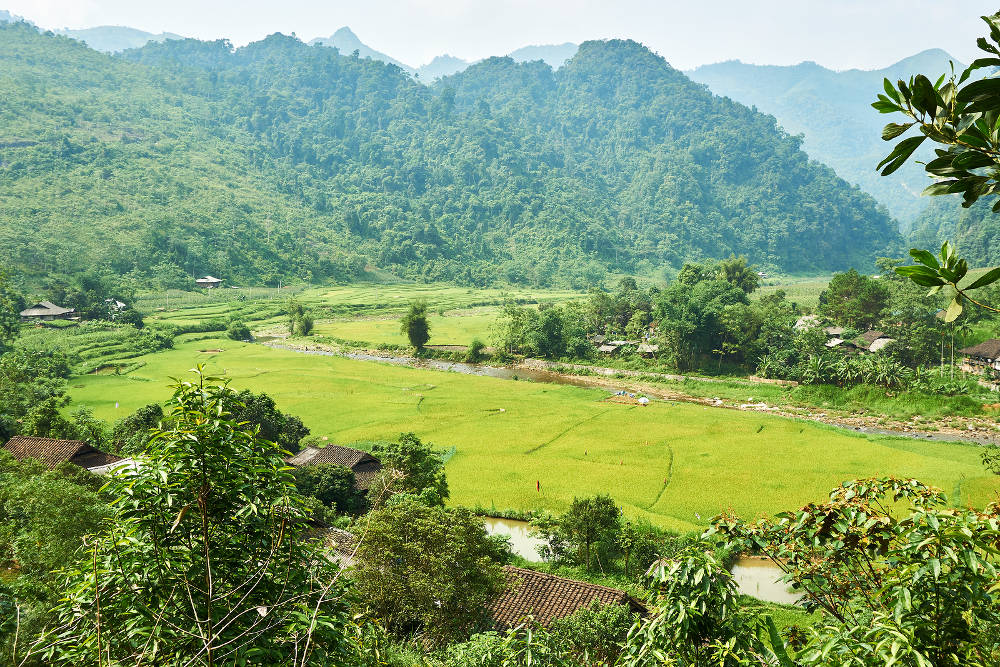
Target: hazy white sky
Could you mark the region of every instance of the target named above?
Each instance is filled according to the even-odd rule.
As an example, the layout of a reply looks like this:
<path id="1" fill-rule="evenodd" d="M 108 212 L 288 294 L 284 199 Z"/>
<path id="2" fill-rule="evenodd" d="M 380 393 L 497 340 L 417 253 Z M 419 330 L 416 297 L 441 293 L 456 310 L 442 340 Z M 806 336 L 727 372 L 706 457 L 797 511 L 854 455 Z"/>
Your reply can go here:
<path id="1" fill-rule="evenodd" d="M 228 38 L 240 46 L 274 32 L 295 33 L 304 41 L 329 34 L 347 24 L 363 42 L 410 65 L 420 65 L 445 52 L 468 60 L 507 53 L 521 46 L 625 36 L 644 43 L 681 69 L 732 58 L 762 64 L 790 64 L 809 59 L 835 69 L 882 67 L 924 49 L 938 46 L 966 63 L 976 56 L 975 38 L 986 31 L 979 16 L 1000 10 L 1000 0 L 435 0 L 169 0 L 0 0 L 0 6 L 50 29 L 126 25 L 156 33 L 166 31 L 203 39 Z"/>

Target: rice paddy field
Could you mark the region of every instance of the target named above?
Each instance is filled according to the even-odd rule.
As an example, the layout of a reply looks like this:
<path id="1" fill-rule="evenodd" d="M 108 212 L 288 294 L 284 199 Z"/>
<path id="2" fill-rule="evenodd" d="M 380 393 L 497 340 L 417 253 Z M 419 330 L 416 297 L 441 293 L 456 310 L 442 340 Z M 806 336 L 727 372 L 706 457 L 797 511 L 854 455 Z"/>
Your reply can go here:
<path id="1" fill-rule="evenodd" d="M 115 420 L 148 403 L 165 401 L 170 396 L 169 377 L 181 377 L 198 362 L 231 378 L 234 388 L 268 392 L 283 410 L 301 417 L 314 434 L 339 444 L 365 443 L 411 431 L 448 452 L 447 470 L 453 503 L 510 509 L 563 511 L 575 496 L 602 493 L 611 494 L 630 516 L 643 516 L 660 525 L 683 530 L 705 525 L 712 516 L 727 509 L 746 517 L 773 513 L 824 498 L 830 489 L 846 479 L 880 475 L 915 477 L 944 489 L 959 504 L 982 505 L 996 498 L 1000 484 L 982 468 L 976 446 L 858 435 L 809 422 L 683 403 L 654 402 L 647 407 L 610 401 L 608 392 L 594 389 L 474 376 L 306 354 L 217 338 L 178 336 L 173 349 L 140 357 L 131 373 L 120 375 L 88 374 L 71 380 L 72 406 L 88 405 L 100 418 Z"/>

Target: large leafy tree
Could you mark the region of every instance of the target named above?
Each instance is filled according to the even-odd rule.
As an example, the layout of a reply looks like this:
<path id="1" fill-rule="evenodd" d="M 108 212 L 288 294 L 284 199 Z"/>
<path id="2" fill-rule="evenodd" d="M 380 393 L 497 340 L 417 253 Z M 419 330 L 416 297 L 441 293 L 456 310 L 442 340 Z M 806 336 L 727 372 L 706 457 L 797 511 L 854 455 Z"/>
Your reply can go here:
<path id="1" fill-rule="evenodd" d="M 481 518 L 462 508 L 431 507 L 411 497 L 403 496 L 368 516 L 356 553 L 358 563 L 355 575 L 360 595 L 376 617 L 391 630 L 402 633 L 420 630 L 431 645 L 462 637 L 485 623 L 487 603 L 503 588 L 504 576 L 499 561 L 505 557 L 502 546 L 486 534 Z"/>
<path id="2" fill-rule="evenodd" d="M 55 664 L 89 665 L 104 664 L 203 665 L 226 664 L 342 664 L 347 656 L 345 586 L 337 571 L 307 537 L 307 517 L 280 448 L 233 419 L 237 395 L 214 378 L 204 376 L 199 367 L 196 380 L 176 383 L 169 429 L 157 433 L 148 446 L 140 466 L 123 471 L 108 482 L 107 493 L 114 498 L 115 514 L 69 573 L 58 612 L 59 622 L 33 648 Z"/>
<path id="3" fill-rule="evenodd" d="M 1000 512 L 995 504 L 981 511 L 948 508 L 944 494 L 915 480 L 884 478 L 849 482 L 833 490 L 827 502 L 809 504 L 798 510 L 748 524 L 728 514 L 715 518 L 711 532 L 724 535 L 734 547 L 767 555 L 785 571 L 787 581 L 802 594 L 805 608 L 822 612 L 822 621 L 809 629 L 807 645 L 799 652 L 800 665 L 839 664 L 865 666 L 900 664 L 928 667 L 940 665 L 994 666 L 1000 658 L 1000 605 L 997 598 L 996 580 L 1000 563 L 995 543 L 1000 532 Z"/>
<path id="4" fill-rule="evenodd" d="M 970 80 L 979 69 L 1000 67 L 1000 13 L 982 17 L 989 28 L 989 36 L 977 39 L 977 45 L 985 54 L 959 74 L 943 75 L 934 81 L 922 74 L 905 81 L 884 81 L 884 92 L 872 106 L 882 113 L 900 113 L 907 117 L 904 123 L 888 123 L 883 130 L 883 139 L 893 140 L 915 129 L 920 133 L 900 140 L 886 158 L 878 165 L 883 175 L 892 173 L 909 160 L 918 147 L 929 139 L 942 147 L 935 149 L 936 158 L 926 164 L 925 170 L 936 181 L 923 191 L 929 195 L 962 194 L 964 207 L 968 208 L 981 198 L 993 198 L 1000 193 L 1000 79 L 991 76 Z M 976 301 L 969 293 L 1000 280 L 1000 268 L 990 271 L 970 283 L 964 280 L 968 272 L 968 263 L 958 255 L 954 246 L 946 242 L 937 256 L 925 249 L 910 250 L 917 265 L 897 268 L 898 272 L 935 293 L 944 289 L 952 298 L 944 319 L 952 322 L 961 314 L 966 302 L 998 312 L 1000 307 Z M 993 212 L 1000 212 L 1000 198 L 993 203 Z"/>
<path id="5" fill-rule="evenodd" d="M 857 329 L 867 329 L 873 327 L 882 319 L 890 302 L 890 293 L 888 287 L 876 280 L 853 269 L 834 275 L 827 288 L 820 295 L 820 311 L 838 324 Z"/>
<path id="6" fill-rule="evenodd" d="M 383 441 L 375 443 L 371 452 L 381 463 L 391 477 L 391 492 L 417 495 L 426 504 L 442 506 L 449 496 L 449 490 L 444 468 L 444 452 L 434 448 L 431 443 L 425 443 L 413 433 L 404 433 L 395 441 Z"/>
<path id="7" fill-rule="evenodd" d="M 419 351 L 423 349 L 430 337 L 430 327 L 427 316 L 427 304 L 421 301 L 416 301 L 410 305 L 410 307 L 401 320 L 400 331 L 406 335 L 411 345 Z"/>

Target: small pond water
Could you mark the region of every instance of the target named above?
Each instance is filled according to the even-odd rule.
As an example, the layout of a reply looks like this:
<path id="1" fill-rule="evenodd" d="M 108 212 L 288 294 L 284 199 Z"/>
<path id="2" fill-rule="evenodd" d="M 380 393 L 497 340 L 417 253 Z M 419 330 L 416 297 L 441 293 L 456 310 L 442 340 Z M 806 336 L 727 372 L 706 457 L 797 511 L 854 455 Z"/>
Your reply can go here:
<path id="1" fill-rule="evenodd" d="M 537 549 L 546 543 L 541 539 L 531 536 L 529 522 L 500 518 L 486 517 L 484 520 L 487 533 L 491 535 L 506 535 L 510 540 L 513 552 L 528 561 L 537 562 L 541 560 Z"/>
<path id="2" fill-rule="evenodd" d="M 790 591 L 787 585 L 779 580 L 783 575 L 782 570 L 769 559 L 758 557 L 744 557 L 739 559 L 732 568 L 733 577 L 740 593 L 765 601 L 784 604 L 796 604 L 801 596 Z"/>

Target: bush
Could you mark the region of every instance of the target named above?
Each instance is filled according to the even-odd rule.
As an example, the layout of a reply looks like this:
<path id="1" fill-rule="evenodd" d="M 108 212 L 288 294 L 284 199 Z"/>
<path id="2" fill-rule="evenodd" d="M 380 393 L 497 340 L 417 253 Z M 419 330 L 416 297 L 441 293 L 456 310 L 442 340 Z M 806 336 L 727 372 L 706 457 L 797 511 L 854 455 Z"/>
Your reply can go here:
<path id="1" fill-rule="evenodd" d="M 469 344 L 465 357 L 465 361 L 472 363 L 478 363 L 483 358 L 483 351 L 486 346 L 484 342 L 477 338 Z"/>
<path id="2" fill-rule="evenodd" d="M 226 332 L 227 336 L 231 339 L 241 341 L 252 341 L 253 339 L 252 333 L 247 325 L 241 321 L 235 320 L 228 325 Z"/>

